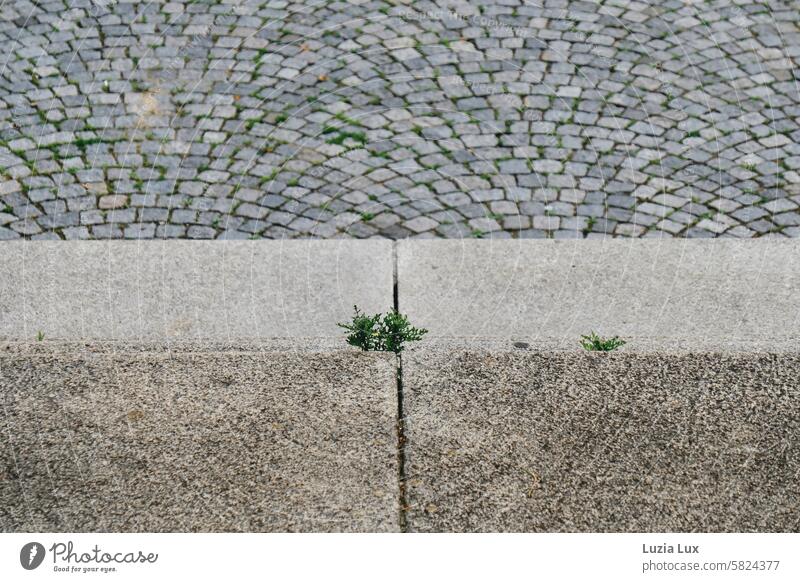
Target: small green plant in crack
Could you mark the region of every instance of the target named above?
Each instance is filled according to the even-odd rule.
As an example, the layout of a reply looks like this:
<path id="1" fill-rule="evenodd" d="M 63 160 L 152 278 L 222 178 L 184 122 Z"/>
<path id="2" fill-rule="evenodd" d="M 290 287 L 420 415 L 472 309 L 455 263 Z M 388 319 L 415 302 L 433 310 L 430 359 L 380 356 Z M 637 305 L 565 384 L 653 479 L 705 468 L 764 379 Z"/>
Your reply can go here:
<path id="1" fill-rule="evenodd" d="M 350 125 L 358 127 L 362 126 L 361 122 L 355 119 L 351 118 L 343 113 L 339 112 L 334 117 L 338 120 L 344 124 Z"/>
<path id="2" fill-rule="evenodd" d="M 580 344 L 586 351 L 597 351 L 608 352 L 613 351 L 626 344 L 626 341 L 616 336 L 609 338 L 604 338 L 593 332 L 589 333 L 591 334 L 581 336 Z"/>
<path id="3" fill-rule="evenodd" d="M 42 342 L 44 340 L 45 336 L 45 335 L 40 329 L 37 333 L 36 337 L 36 341 L 38 342 Z"/>
<path id="4" fill-rule="evenodd" d="M 336 145 L 343 145 L 344 142 L 349 139 L 354 141 L 363 145 L 366 144 L 367 140 L 366 135 L 362 132 L 355 132 L 339 131 L 338 135 L 332 138 L 328 139 L 326 143 Z"/>
<path id="5" fill-rule="evenodd" d="M 74 140 L 71 144 L 77 147 L 83 149 L 92 145 L 96 145 L 102 143 L 102 139 L 98 137 L 92 137 L 90 138 L 79 138 Z"/>
<path id="6" fill-rule="evenodd" d="M 428 330 L 411 326 L 407 317 L 394 309 L 385 314 L 365 315 L 354 305 L 354 314 L 350 323 L 341 323 L 337 325 L 347 331 L 346 340 L 348 344 L 358 347 L 364 351 L 388 351 L 398 354 L 402 352 L 407 342 L 421 340 Z"/>

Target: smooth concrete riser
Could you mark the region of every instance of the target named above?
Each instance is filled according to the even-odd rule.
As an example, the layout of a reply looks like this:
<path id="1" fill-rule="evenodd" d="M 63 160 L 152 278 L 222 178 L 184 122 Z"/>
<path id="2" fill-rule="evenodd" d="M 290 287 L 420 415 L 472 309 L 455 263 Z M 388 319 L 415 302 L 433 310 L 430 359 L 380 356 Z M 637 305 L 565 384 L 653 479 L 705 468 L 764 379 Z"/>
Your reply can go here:
<path id="1" fill-rule="evenodd" d="M 438 351 L 418 349 L 405 355 L 403 364 L 408 520 L 410 531 L 437 532 L 496 531 L 559 532 L 798 532 L 800 523 L 800 355 L 788 353 L 626 353 L 534 352 L 463 349 Z"/>
<path id="2" fill-rule="evenodd" d="M 594 330 L 603 335 L 619 335 L 629 338 L 659 338 L 685 341 L 702 349 L 708 342 L 782 339 L 797 335 L 800 313 L 800 248 L 795 241 L 678 240 L 544 241 L 511 240 L 495 241 L 413 241 L 397 242 L 397 268 L 399 307 L 415 324 L 429 329 L 431 337 L 515 338 L 535 340 L 565 338 L 573 340 Z"/>
<path id="3" fill-rule="evenodd" d="M 46 338 L 68 340 L 176 341 L 195 340 L 234 341 L 245 339 L 340 336 L 341 331 L 336 324 L 351 317 L 355 303 L 368 312 L 383 311 L 392 306 L 393 276 L 391 241 L 173 241 L 45 242 L 4 243 L 0 250 L 0 340 L 32 341 L 41 331 Z"/>
<path id="4" fill-rule="evenodd" d="M 0 447 L 0 530 L 7 532 L 38 531 L 76 532 L 395 531 L 399 528 L 397 484 L 396 384 L 394 355 L 345 351 L 307 353 L 290 351 L 97 348 L 34 348 L 8 345 L 0 349 L 0 397 L 3 407 Z"/>
<path id="5" fill-rule="evenodd" d="M 40 242 L 3 243 L 0 256 L 0 340 L 31 341 L 41 332 L 48 339 L 146 341 L 234 341 L 255 339 L 340 337 L 338 323 L 351 319 L 354 304 L 369 314 L 387 310 L 394 305 L 394 283 L 400 308 L 414 324 L 430 330 L 430 337 L 512 338 L 534 340 L 574 338 L 594 330 L 603 335 L 687 341 L 701 348 L 722 338 L 734 341 L 783 340 L 796 334 L 800 318 L 800 249 L 795 241 L 530 241 L 444 241 L 330 240 L 209 242 L 209 241 Z"/>

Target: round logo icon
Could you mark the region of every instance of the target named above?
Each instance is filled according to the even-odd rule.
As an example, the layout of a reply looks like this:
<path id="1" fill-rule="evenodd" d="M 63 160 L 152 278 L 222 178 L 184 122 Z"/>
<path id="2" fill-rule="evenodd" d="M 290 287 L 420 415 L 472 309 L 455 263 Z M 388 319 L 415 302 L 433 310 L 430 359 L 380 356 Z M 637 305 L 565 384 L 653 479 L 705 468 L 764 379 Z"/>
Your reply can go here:
<path id="1" fill-rule="evenodd" d="M 43 545 L 37 542 L 30 542 L 23 546 L 20 552 L 20 562 L 23 568 L 27 570 L 33 570 L 40 566 L 44 559 L 45 555 L 45 549 Z"/>

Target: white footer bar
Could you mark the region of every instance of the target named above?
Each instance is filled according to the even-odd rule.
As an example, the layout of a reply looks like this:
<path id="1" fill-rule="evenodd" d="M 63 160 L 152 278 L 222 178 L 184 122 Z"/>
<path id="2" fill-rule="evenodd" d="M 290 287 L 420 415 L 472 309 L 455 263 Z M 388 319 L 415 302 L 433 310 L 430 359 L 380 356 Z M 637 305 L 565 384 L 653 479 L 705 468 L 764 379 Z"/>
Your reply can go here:
<path id="1" fill-rule="evenodd" d="M 355 581 L 416 580 L 615 580 L 800 580 L 800 534 L 353 534 L 0 534 L 0 580 L 146 580 L 150 581 L 183 579 L 264 580 L 318 579 Z"/>

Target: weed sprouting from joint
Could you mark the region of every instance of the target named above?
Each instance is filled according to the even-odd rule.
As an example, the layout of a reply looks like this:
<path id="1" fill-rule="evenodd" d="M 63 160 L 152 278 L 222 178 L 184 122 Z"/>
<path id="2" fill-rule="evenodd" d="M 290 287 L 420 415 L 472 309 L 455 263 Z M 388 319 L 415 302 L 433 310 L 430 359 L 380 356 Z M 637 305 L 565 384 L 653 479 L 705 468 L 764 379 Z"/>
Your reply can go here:
<path id="1" fill-rule="evenodd" d="M 411 326 L 407 317 L 394 309 L 385 314 L 365 315 L 354 305 L 354 314 L 350 323 L 341 323 L 337 325 L 347 331 L 346 340 L 348 344 L 358 347 L 364 351 L 389 351 L 398 354 L 403 351 L 406 342 L 419 341 L 426 334 L 428 330 Z"/>
<path id="2" fill-rule="evenodd" d="M 337 325 L 349 332 L 346 337 L 347 343 L 360 348 L 365 351 L 374 350 L 379 349 L 376 347 L 378 340 L 381 315 L 368 316 L 364 314 L 355 306 L 355 312 L 350 324 L 338 323 Z"/>
<path id="3" fill-rule="evenodd" d="M 626 341 L 616 336 L 609 338 L 605 338 L 601 337 L 594 332 L 590 334 L 581 336 L 580 344 L 586 351 L 595 351 L 610 352 L 626 344 Z"/>

